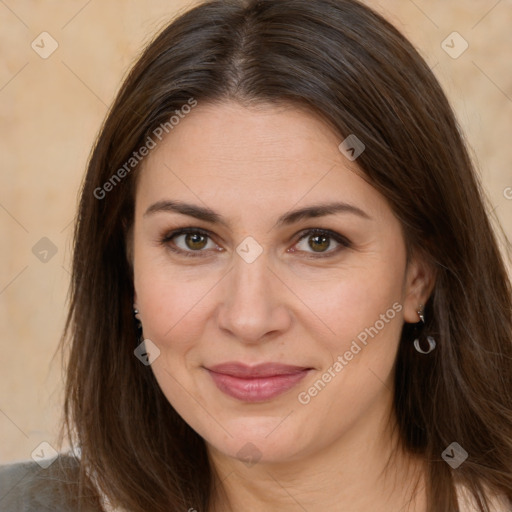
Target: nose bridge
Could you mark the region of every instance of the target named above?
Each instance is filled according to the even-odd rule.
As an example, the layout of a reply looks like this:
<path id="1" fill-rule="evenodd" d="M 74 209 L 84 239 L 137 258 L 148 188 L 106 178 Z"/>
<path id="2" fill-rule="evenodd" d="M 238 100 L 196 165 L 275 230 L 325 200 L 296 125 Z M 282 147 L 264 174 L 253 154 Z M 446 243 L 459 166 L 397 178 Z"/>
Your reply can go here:
<path id="1" fill-rule="evenodd" d="M 273 275 L 269 269 L 269 263 L 266 254 L 261 254 L 255 261 L 249 262 L 245 261 L 242 257 L 236 257 L 230 283 L 231 291 L 231 295 L 238 304 L 243 304 L 247 301 L 256 307 L 267 306 L 268 302 L 272 300 L 269 279 L 269 274 Z"/>
<path id="2" fill-rule="evenodd" d="M 288 326 L 290 319 L 289 312 L 283 301 L 283 293 L 278 288 L 284 286 L 271 270 L 267 255 L 264 251 L 252 261 L 237 254 L 234 259 L 232 271 L 227 275 L 218 318 L 220 328 L 228 331 L 240 341 L 255 342 L 261 339 L 267 333 L 284 329 Z M 239 250 L 243 250 L 245 245 L 241 244 Z"/>

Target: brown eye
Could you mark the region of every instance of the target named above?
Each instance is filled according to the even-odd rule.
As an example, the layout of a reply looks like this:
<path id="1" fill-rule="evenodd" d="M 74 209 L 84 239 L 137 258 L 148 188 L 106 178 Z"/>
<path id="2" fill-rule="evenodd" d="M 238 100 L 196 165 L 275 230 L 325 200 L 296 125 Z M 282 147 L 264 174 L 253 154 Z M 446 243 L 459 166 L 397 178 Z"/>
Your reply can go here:
<path id="1" fill-rule="evenodd" d="M 308 238 L 308 245 L 316 252 L 324 252 L 324 250 L 328 249 L 331 244 L 330 242 L 330 238 L 324 235 L 315 235 Z"/>
<path id="2" fill-rule="evenodd" d="M 161 243 L 174 252 L 187 256 L 200 256 L 204 253 L 210 239 L 210 235 L 202 230 L 189 228 L 187 229 L 183 229 L 167 234 L 161 241 Z M 213 247 L 210 248 L 214 248 L 217 246 L 212 241 Z"/>
<path id="3" fill-rule="evenodd" d="M 299 248 L 299 252 L 304 252 L 308 254 L 316 253 L 319 256 L 306 256 L 309 257 L 315 258 L 327 257 L 336 254 L 345 248 L 351 247 L 350 241 L 337 233 L 327 230 L 317 229 L 313 229 L 303 233 L 296 245 L 297 245 L 307 238 L 307 246 L 310 250 Z M 333 239 L 337 246 L 332 250 L 328 250 L 331 248 Z"/>
<path id="4" fill-rule="evenodd" d="M 185 236 L 184 241 L 187 247 L 193 250 L 198 250 L 203 249 L 206 245 L 206 239 L 207 237 L 202 234 L 198 233 L 189 233 L 182 235 Z"/>
<path id="5" fill-rule="evenodd" d="M 199 229 L 189 228 L 185 228 L 169 233 L 161 239 L 161 243 L 167 247 L 171 251 L 187 257 L 206 256 L 208 251 L 205 249 L 221 251 L 221 249 L 213 242 L 209 233 Z M 351 242 L 341 235 L 333 231 L 320 229 L 317 228 L 304 231 L 295 246 L 307 238 L 307 248 L 294 249 L 290 252 L 306 253 L 308 258 L 318 258 L 327 257 L 338 253 L 345 248 L 351 247 Z M 333 240 L 336 245 L 333 250 L 329 250 L 333 244 Z M 212 242 L 212 247 L 208 247 L 208 241 Z"/>

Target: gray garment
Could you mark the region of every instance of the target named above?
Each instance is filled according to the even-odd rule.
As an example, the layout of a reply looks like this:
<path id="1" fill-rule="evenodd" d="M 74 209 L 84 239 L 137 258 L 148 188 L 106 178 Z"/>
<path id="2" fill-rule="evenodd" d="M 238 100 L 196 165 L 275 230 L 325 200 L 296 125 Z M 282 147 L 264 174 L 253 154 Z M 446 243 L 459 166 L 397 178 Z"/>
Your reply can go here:
<path id="1" fill-rule="evenodd" d="M 83 500 L 80 507 L 79 500 L 79 486 L 78 482 L 79 460 L 69 455 L 62 454 L 45 470 L 33 461 L 26 461 L 0 466 L 0 512 L 101 512 L 102 508 L 96 500 Z"/>

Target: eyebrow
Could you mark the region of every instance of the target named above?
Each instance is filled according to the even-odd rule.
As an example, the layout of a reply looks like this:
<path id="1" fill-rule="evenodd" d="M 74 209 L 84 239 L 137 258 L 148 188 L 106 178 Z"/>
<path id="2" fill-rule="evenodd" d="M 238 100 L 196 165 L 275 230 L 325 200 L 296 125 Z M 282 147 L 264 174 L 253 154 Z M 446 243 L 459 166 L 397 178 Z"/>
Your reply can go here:
<path id="1" fill-rule="evenodd" d="M 352 204 L 341 202 L 331 202 L 327 203 L 317 204 L 294 210 L 283 215 L 279 218 L 276 224 L 278 226 L 287 226 L 306 219 L 321 217 L 338 213 L 346 213 L 356 215 L 364 219 L 373 220 L 366 212 Z M 162 200 L 155 203 L 148 208 L 144 214 L 144 217 L 155 213 L 162 212 L 178 213 L 184 215 L 190 216 L 209 223 L 229 227 L 229 224 L 224 217 L 209 208 L 179 201 Z"/>

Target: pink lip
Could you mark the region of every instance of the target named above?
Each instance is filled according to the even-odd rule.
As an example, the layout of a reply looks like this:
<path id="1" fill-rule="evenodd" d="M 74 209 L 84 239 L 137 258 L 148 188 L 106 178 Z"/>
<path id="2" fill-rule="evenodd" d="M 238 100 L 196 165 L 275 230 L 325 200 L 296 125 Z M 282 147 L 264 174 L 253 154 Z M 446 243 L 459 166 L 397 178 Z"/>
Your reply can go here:
<path id="1" fill-rule="evenodd" d="M 226 394 L 237 399 L 248 402 L 258 402 L 271 399 L 290 389 L 305 377 L 311 368 L 286 365 L 275 363 L 266 363 L 250 367 L 246 365 L 233 362 L 213 366 L 207 369 L 217 387 Z"/>

